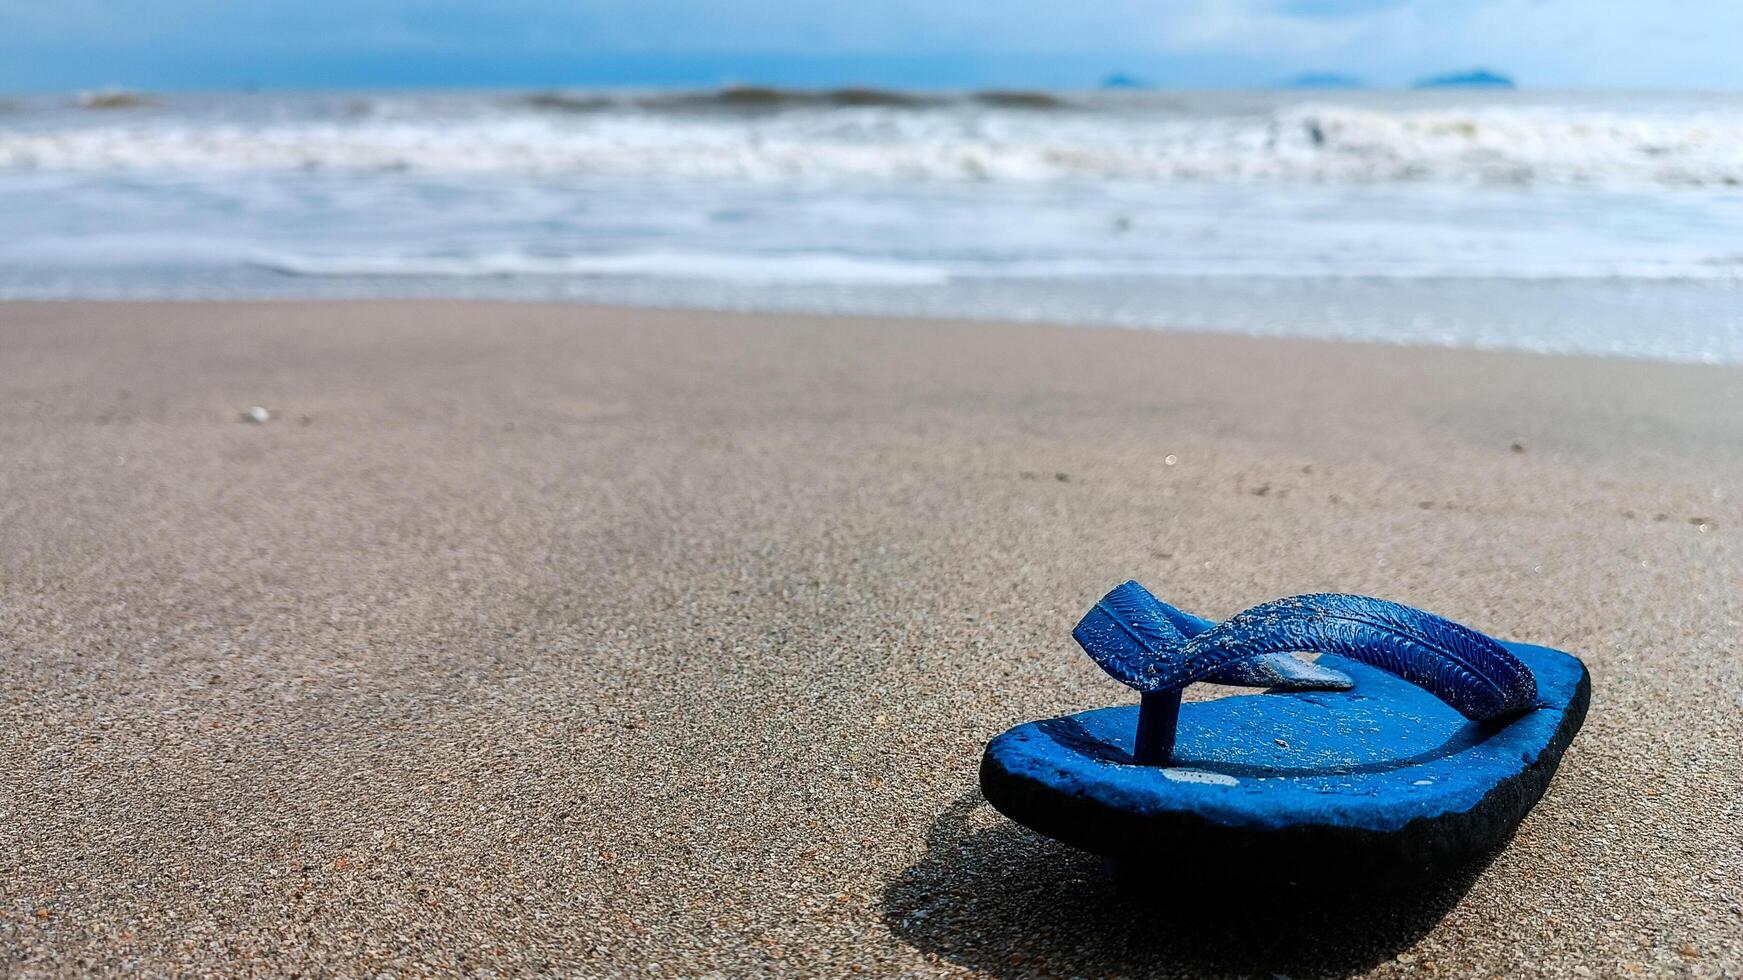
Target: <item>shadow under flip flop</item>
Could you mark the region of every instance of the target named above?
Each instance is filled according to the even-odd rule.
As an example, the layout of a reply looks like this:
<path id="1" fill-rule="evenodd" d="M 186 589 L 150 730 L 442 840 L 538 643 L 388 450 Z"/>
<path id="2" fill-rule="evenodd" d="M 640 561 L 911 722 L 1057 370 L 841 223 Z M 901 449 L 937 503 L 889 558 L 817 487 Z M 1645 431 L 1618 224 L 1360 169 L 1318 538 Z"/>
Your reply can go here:
<path id="1" fill-rule="evenodd" d="M 1234 893 L 1205 880 L 1157 881 L 1154 890 L 1110 877 L 1099 858 L 1043 837 L 996 815 L 976 790 L 956 800 L 931 826 L 925 855 L 884 890 L 885 922 L 905 943 L 954 963 L 999 976 L 1216 975 L 1342 976 L 1368 969 L 1396 956 L 1435 926 L 1455 906 L 1494 857 L 1494 850 L 1453 872 L 1411 888 L 1327 896 L 1280 887 Z"/>

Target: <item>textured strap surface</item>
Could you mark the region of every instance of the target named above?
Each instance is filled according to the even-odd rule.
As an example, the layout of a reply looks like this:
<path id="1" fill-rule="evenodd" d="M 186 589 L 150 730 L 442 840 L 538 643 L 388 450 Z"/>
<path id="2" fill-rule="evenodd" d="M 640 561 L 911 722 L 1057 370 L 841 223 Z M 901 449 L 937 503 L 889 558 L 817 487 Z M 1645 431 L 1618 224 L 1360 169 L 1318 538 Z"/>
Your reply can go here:
<path id="1" fill-rule="evenodd" d="M 1347 690 L 1353 686 L 1353 680 L 1346 674 L 1321 664 L 1305 660 L 1291 653 L 1275 653 L 1233 661 L 1215 669 L 1201 679 L 1205 682 L 1230 686 L 1265 688 L 1288 691 L 1323 690 Z M 1181 633 L 1184 639 L 1189 639 L 1214 627 L 1215 622 L 1183 611 L 1156 598 L 1141 586 L 1130 582 L 1150 597 L 1164 617 Z"/>
<path id="2" fill-rule="evenodd" d="M 1344 656 L 1387 671 L 1420 686 L 1474 721 L 1492 719 L 1534 707 L 1537 684 L 1528 668 L 1494 639 L 1441 617 L 1390 601 L 1354 595 L 1320 594 L 1281 599 L 1254 607 L 1189 638 L 1153 597 L 1134 581 L 1111 590 L 1079 623 L 1073 635 L 1105 672 L 1139 691 L 1171 690 L 1208 678 L 1231 663 L 1282 653 L 1313 651 Z"/>

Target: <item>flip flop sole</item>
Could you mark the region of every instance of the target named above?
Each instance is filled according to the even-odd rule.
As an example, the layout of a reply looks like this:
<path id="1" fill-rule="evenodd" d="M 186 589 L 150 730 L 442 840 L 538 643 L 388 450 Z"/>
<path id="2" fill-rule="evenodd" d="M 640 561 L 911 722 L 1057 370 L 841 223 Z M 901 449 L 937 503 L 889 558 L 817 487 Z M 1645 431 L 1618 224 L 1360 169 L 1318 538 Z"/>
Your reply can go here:
<path id="1" fill-rule="evenodd" d="M 1444 874 L 1502 845 L 1544 792 L 1587 711 L 1590 677 L 1579 659 L 1549 648 L 1508 643 L 1537 678 L 1539 707 L 1503 723 L 1473 723 L 1420 687 L 1352 660 L 1327 655 L 1320 661 L 1355 680 L 1351 690 L 1233 696 L 1182 705 L 1174 754 L 1170 766 L 1136 766 L 1132 758 L 1137 706 L 1106 708 L 1019 726 L 992 740 L 983 757 L 979 781 L 989 803 L 1012 819 L 1057 840 L 1115 860 L 1124 871 L 1165 875 L 1164 881 L 1195 870 L 1230 883 L 1247 880 L 1333 887 L 1385 886 Z"/>

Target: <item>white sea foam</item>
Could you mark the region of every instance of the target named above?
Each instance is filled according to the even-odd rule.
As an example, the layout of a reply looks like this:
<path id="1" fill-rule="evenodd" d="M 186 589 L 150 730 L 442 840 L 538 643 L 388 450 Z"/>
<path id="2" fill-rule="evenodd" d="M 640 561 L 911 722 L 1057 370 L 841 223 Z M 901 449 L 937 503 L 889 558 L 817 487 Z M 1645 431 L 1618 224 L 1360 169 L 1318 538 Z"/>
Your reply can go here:
<path id="1" fill-rule="evenodd" d="M 428 173 L 545 174 L 757 180 L 1044 181 L 1077 180 L 1385 183 L 1407 181 L 1600 185 L 1743 185 L 1743 106 L 1708 102 L 1616 105 L 1500 102 L 1426 105 L 1408 101 L 1194 103 L 1155 100 L 1092 102 L 1046 112 L 969 103 L 810 107 L 758 114 L 689 111 L 618 101 L 584 112 L 539 111 L 525 103 L 471 103 L 465 111 L 419 111 L 425 104 L 378 100 L 369 111 L 209 116 L 169 112 L 142 119 L 118 114 L 61 116 L 0 132 L 0 169 L 97 170 L 409 170 Z"/>
<path id="2" fill-rule="evenodd" d="M 944 284 L 949 278 L 948 270 L 912 263 L 864 259 L 825 254 L 757 255 L 690 253 L 671 251 L 592 255 L 545 256 L 503 251 L 489 253 L 445 256 L 391 255 L 260 255 L 252 260 L 260 268 L 297 276 L 377 278 L 568 277 L 641 277 L 754 284 L 827 284 L 891 286 Z"/>

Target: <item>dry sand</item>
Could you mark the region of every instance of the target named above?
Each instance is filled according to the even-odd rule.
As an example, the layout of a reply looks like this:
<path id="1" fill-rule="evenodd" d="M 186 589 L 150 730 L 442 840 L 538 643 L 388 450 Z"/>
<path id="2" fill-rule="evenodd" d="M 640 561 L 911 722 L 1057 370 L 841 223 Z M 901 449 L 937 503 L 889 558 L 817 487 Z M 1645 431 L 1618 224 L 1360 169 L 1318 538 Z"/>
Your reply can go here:
<path id="1" fill-rule="evenodd" d="M 1739 975 L 1743 959 L 1743 369 L 1112 331 L 480 304 L 388 303 L 0 305 L 0 667 L 7 724 L 0 731 L 0 973 L 773 975 L 1130 974 Z M 976 759 L 985 739 L 1019 721 L 1130 699 L 1077 652 L 1067 632 L 1087 602 L 1129 575 L 1189 609 L 1219 616 L 1278 594 L 1330 589 L 1374 593 L 1428 607 L 1492 632 L 1580 652 L 1595 675 L 1592 713 L 1547 796 L 1502 855 L 1444 888 L 1388 902 L 1289 899 L 1257 915 L 1213 901 L 1173 907 L 1116 889 L 1091 861 L 1009 825 L 976 799 Z M 254 404 L 275 413 L 264 425 L 239 419 Z"/>

